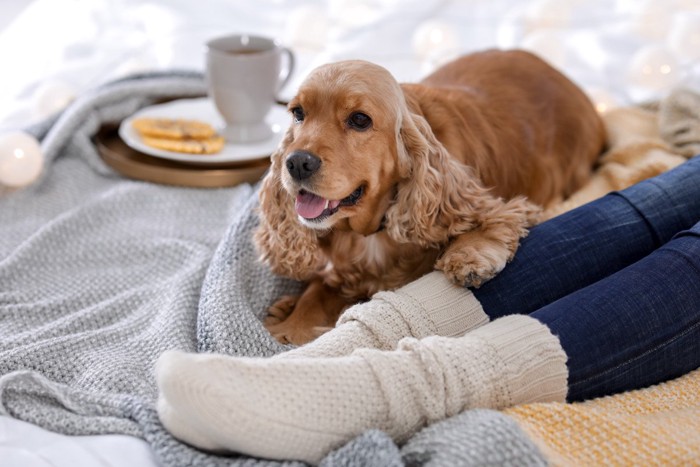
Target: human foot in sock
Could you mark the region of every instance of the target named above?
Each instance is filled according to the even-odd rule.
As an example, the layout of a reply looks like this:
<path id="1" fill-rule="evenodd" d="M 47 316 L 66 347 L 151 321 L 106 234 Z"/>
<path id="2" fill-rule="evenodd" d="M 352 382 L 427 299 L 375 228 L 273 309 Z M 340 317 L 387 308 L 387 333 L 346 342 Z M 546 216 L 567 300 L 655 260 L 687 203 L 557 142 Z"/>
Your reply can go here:
<path id="1" fill-rule="evenodd" d="M 376 293 L 370 301 L 353 306 L 343 313 L 335 327 L 312 342 L 287 352 L 280 354 L 275 358 L 328 357 L 348 355 L 358 348 L 374 348 L 384 350 L 394 350 L 401 339 L 405 337 L 424 338 L 432 335 L 445 336 L 460 336 L 471 330 L 483 325 L 490 320 L 470 290 L 455 285 L 441 272 L 435 271 L 395 291 Z"/>
<path id="2" fill-rule="evenodd" d="M 526 316 L 509 316 L 488 324 L 460 338 L 431 337 L 421 340 L 405 339 L 394 352 L 363 348 L 346 357 L 281 359 L 239 358 L 208 354 L 164 353 L 157 364 L 157 379 L 160 392 L 158 407 L 162 423 L 178 438 L 203 449 L 236 452 L 273 459 L 292 459 L 315 463 L 329 452 L 370 428 L 382 429 L 400 443 L 426 424 L 448 417 L 468 408 L 500 408 L 523 402 L 564 400 L 566 392 L 566 358 L 557 340 L 544 325 Z"/>

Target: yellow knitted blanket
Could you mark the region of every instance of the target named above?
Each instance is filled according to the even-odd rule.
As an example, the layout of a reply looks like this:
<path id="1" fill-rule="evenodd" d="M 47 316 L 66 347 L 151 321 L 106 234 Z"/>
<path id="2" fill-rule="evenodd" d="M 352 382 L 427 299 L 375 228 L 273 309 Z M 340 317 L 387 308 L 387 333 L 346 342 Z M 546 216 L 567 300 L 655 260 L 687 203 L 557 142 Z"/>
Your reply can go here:
<path id="1" fill-rule="evenodd" d="M 537 403 L 518 406 L 503 411 L 513 417 L 538 446 L 553 465 L 568 466 L 647 466 L 651 465 L 674 466 L 700 465 L 700 368 L 677 379 L 653 387 L 578 403 Z"/>

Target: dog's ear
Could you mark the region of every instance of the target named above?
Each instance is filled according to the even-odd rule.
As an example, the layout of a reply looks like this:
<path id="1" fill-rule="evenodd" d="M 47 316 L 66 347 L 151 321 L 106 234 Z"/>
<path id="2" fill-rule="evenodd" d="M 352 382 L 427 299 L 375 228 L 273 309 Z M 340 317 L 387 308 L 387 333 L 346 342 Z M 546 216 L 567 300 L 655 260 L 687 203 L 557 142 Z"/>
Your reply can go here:
<path id="1" fill-rule="evenodd" d="M 259 210 L 260 223 L 254 235 L 254 240 L 262 262 L 270 266 L 273 272 L 298 280 L 309 280 L 325 263 L 324 255 L 320 248 L 317 235 L 314 231 L 301 225 L 294 208 L 295 201 L 282 186 L 281 175 L 284 165 L 284 158 L 287 152 L 287 147 L 292 140 L 291 129 L 289 129 L 284 139 L 277 150 L 271 157 L 271 167 L 263 180 L 259 194 L 260 203 Z"/>
<path id="2" fill-rule="evenodd" d="M 448 152 L 444 145 L 438 141 L 424 117 L 408 111 L 402 121 L 397 144 L 399 168 L 406 176 L 399 184 L 395 202 L 387 212 L 387 233 L 398 242 L 414 243 L 426 247 L 440 248 L 457 235 L 479 228 L 486 228 L 488 224 L 501 221 L 511 223 L 517 219 L 524 225 L 533 225 L 538 209 L 523 198 L 516 198 L 507 202 L 491 194 L 474 172 L 472 168 L 455 160 Z"/>

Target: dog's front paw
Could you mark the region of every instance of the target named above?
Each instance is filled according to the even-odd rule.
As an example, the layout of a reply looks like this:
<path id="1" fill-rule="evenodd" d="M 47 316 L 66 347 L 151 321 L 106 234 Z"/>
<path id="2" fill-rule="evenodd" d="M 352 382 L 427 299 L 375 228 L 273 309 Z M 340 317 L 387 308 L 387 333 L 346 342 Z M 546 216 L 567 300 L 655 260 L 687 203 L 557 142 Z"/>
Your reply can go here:
<path id="1" fill-rule="evenodd" d="M 282 297 L 269 308 L 267 317 L 263 321 L 264 326 L 276 340 L 283 344 L 290 344 L 301 345 L 310 342 L 332 328 L 322 321 L 316 322 L 309 318 L 318 317 L 323 317 L 323 315 L 311 313 L 310 315 L 298 314 L 293 313 L 299 302 L 300 296 L 293 296 L 289 295 Z"/>
<path id="2" fill-rule="evenodd" d="M 485 282 L 491 279 L 503 269 L 512 253 L 505 247 L 483 249 L 470 246 L 454 247 L 450 246 L 436 263 L 436 268 L 444 272 L 450 280 L 461 286 L 474 287 L 479 287 Z"/>
<path id="3" fill-rule="evenodd" d="M 299 296 L 286 295 L 282 297 L 269 307 L 267 311 L 268 314 L 264 320 L 265 327 L 269 329 L 269 327 L 280 323 L 286 320 L 290 316 L 296 305 L 299 298 Z"/>

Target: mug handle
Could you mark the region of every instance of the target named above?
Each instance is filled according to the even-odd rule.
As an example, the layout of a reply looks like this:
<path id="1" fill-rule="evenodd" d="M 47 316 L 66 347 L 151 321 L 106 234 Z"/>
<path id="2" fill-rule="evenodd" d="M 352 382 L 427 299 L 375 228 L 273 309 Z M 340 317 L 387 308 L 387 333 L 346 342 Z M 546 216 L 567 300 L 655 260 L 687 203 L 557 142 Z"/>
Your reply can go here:
<path id="1" fill-rule="evenodd" d="M 284 87 L 289 81 L 293 73 L 295 65 L 295 59 L 294 54 L 289 48 L 283 47 L 281 49 L 283 53 L 287 55 L 287 63 L 286 74 L 284 75 L 280 72 L 280 82 L 278 88 L 278 92 L 284 88 Z"/>

